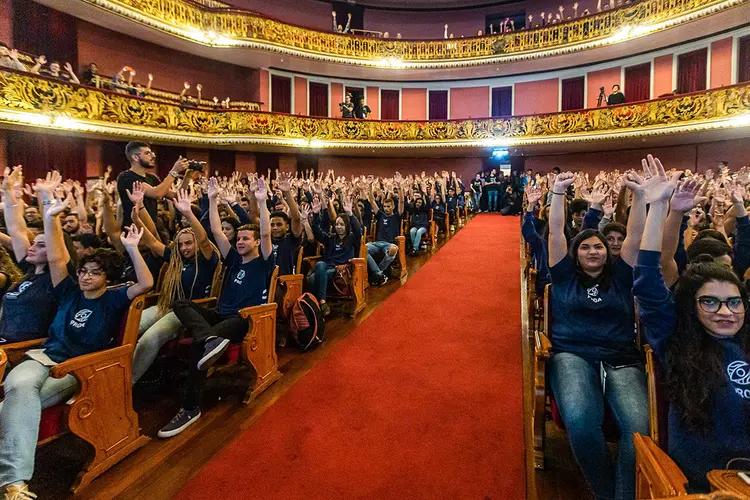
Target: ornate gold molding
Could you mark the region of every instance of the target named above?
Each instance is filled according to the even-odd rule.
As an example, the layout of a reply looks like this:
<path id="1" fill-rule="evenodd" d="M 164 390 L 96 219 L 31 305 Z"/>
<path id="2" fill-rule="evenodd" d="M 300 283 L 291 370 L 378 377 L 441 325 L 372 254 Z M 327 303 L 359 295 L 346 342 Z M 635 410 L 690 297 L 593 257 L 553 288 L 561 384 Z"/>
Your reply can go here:
<path id="1" fill-rule="evenodd" d="M 79 0 L 164 32 L 208 46 L 257 48 L 317 60 L 375 67 L 420 68 L 445 68 L 514 61 L 562 54 L 624 41 L 673 27 L 745 3 L 750 0 L 650 0 L 558 24 L 491 36 L 421 41 L 382 39 L 322 32 L 288 24 L 230 7 L 213 0 Z"/>
<path id="2" fill-rule="evenodd" d="M 75 85 L 10 71 L 0 71 L 0 124 L 71 131 L 120 138 L 140 138 L 158 142 L 177 142 L 207 146 L 258 145 L 324 148 L 420 148 L 513 145 L 519 146 L 546 143 L 564 143 L 680 133 L 750 125 L 750 83 L 710 90 L 703 93 L 686 95 L 615 107 L 518 117 L 435 121 L 387 121 L 330 119 L 251 111 L 202 110 Z"/>

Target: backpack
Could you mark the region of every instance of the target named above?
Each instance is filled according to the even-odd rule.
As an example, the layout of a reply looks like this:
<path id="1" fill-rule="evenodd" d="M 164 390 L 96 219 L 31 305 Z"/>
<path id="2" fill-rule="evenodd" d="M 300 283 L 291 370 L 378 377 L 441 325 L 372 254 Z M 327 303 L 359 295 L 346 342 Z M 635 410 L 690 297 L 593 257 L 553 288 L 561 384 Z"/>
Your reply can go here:
<path id="1" fill-rule="evenodd" d="M 316 347 L 324 341 L 325 337 L 325 321 L 322 314 L 316 297 L 310 293 L 303 293 L 295 302 L 292 308 L 289 320 L 289 329 L 301 352 L 305 352 Z"/>

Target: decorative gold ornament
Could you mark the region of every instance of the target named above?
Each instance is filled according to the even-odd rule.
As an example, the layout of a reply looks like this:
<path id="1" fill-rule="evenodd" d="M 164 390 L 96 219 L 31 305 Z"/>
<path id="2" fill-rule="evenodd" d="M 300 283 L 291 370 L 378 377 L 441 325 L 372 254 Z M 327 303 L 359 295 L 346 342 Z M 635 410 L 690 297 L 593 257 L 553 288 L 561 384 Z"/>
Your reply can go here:
<path id="1" fill-rule="evenodd" d="M 93 5 L 167 33 L 205 45 L 225 47 L 249 47 L 290 54 L 311 59 L 375 67 L 422 68 L 447 68 L 539 58 L 620 42 L 673 27 L 722 10 L 744 4 L 749 0 L 649 0 L 565 22 L 532 29 L 479 37 L 415 41 L 366 37 L 323 32 L 288 24 L 237 9 L 213 0 L 77 0 Z"/>
<path id="2" fill-rule="evenodd" d="M 432 121 L 388 121 L 321 118 L 262 112 L 185 108 L 173 103 L 135 97 L 8 70 L 0 72 L 0 123 L 74 131 L 112 137 L 141 138 L 159 142 L 179 142 L 211 146 L 263 144 L 297 147 L 350 148 L 403 148 L 483 146 L 573 142 L 669 134 L 750 125 L 750 83 L 710 90 L 703 93 L 678 96 L 622 106 L 518 117 Z"/>

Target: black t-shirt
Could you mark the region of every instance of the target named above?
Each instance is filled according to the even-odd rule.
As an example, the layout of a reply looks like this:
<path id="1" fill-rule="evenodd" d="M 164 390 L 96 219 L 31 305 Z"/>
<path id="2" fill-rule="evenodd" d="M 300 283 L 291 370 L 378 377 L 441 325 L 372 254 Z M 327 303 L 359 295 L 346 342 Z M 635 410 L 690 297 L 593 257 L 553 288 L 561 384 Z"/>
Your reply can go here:
<path id="1" fill-rule="evenodd" d="M 386 241 L 392 243 L 396 243 L 396 238 L 400 233 L 401 214 L 395 213 L 387 217 L 382 209 L 377 212 L 376 217 L 377 228 L 376 233 L 376 241 Z"/>
<path id="2" fill-rule="evenodd" d="M 66 72 L 60 71 L 57 75 L 53 75 L 49 70 L 43 69 L 38 73 L 42 76 L 57 79 L 69 83 L 71 79 L 70 75 Z"/>
<path id="3" fill-rule="evenodd" d="M 290 230 L 283 238 L 273 241 L 273 258 L 275 265 L 279 265 L 279 276 L 295 274 L 297 272 L 296 265 L 297 254 L 301 244 L 301 239 L 296 237 Z"/>
<path id="4" fill-rule="evenodd" d="M 131 216 L 133 205 L 128 196 L 126 190 L 132 191 L 133 185 L 135 181 L 144 182 L 152 186 L 156 186 L 161 182 L 159 178 L 153 174 L 147 173 L 145 177 L 139 175 L 131 170 L 126 170 L 117 176 L 117 187 L 123 210 L 123 226 L 128 226 L 132 224 L 132 220 Z M 144 197 L 143 204 L 154 222 L 157 220 L 157 200 L 153 198 Z"/>
<path id="5" fill-rule="evenodd" d="M 481 192 L 482 185 L 482 181 L 478 179 L 474 179 L 473 181 L 472 179 L 471 185 L 477 194 Z"/>
<path id="6" fill-rule="evenodd" d="M 268 298 L 268 287 L 271 274 L 275 265 L 271 255 L 266 261 L 262 255 L 246 263 L 242 263 L 242 258 L 235 248 L 231 248 L 223 261 L 227 271 L 226 278 L 216 312 L 222 317 L 229 317 L 236 316 L 239 310 L 243 308 L 264 304 Z"/>
<path id="7" fill-rule="evenodd" d="M 137 283 L 138 281 L 133 263 L 129 253 L 124 256 L 123 270 L 121 274 L 120 281 L 122 283 L 132 282 Z M 160 274 L 161 268 L 164 262 L 159 258 L 149 252 L 145 254 L 142 254 L 148 268 L 151 273 L 155 284 Z"/>
<path id="8" fill-rule="evenodd" d="M 181 285 L 186 299 L 194 300 L 205 298 L 210 296 L 215 271 L 219 261 L 218 255 L 214 252 L 210 259 L 206 259 L 201 251 L 197 250 L 197 271 L 195 259 L 182 260 Z M 172 252 L 171 247 L 166 247 L 162 258 L 165 262 L 169 262 Z"/>
<path id="9" fill-rule="evenodd" d="M 607 97 L 607 104 L 609 105 L 613 105 L 622 104 L 626 102 L 625 96 L 622 92 L 619 92 L 611 94 Z"/>

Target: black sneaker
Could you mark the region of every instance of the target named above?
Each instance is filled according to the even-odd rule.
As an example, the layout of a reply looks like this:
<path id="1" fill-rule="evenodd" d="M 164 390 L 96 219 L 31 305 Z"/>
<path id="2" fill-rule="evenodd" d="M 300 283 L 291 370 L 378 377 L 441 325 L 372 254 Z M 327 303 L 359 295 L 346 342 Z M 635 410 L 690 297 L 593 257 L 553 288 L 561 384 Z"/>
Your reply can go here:
<path id="1" fill-rule="evenodd" d="M 229 346 L 229 340 L 221 337 L 208 337 L 204 346 L 204 354 L 197 364 L 197 368 L 200 370 L 206 370 L 212 366 L 223 354 Z"/>
<path id="2" fill-rule="evenodd" d="M 323 315 L 325 317 L 329 316 L 331 313 L 331 309 L 327 302 L 320 304 L 320 308 Z"/>
<path id="3" fill-rule="evenodd" d="M 171 421 L 158 432 L 158 438 L 167 438 L 175 436 L 182 432 L 195 422 L 201 417 L 201 410 L 197 408 L 193 410 L 180 409 L 179 411 Z"/>
<path id="4" fill-rule="evenodd" d="M 375 279 L 375 286 L 381 287 L 382 286 L 386 284 L 388 280 L 388 277 L 384 274 L 380 273 Z"/>

